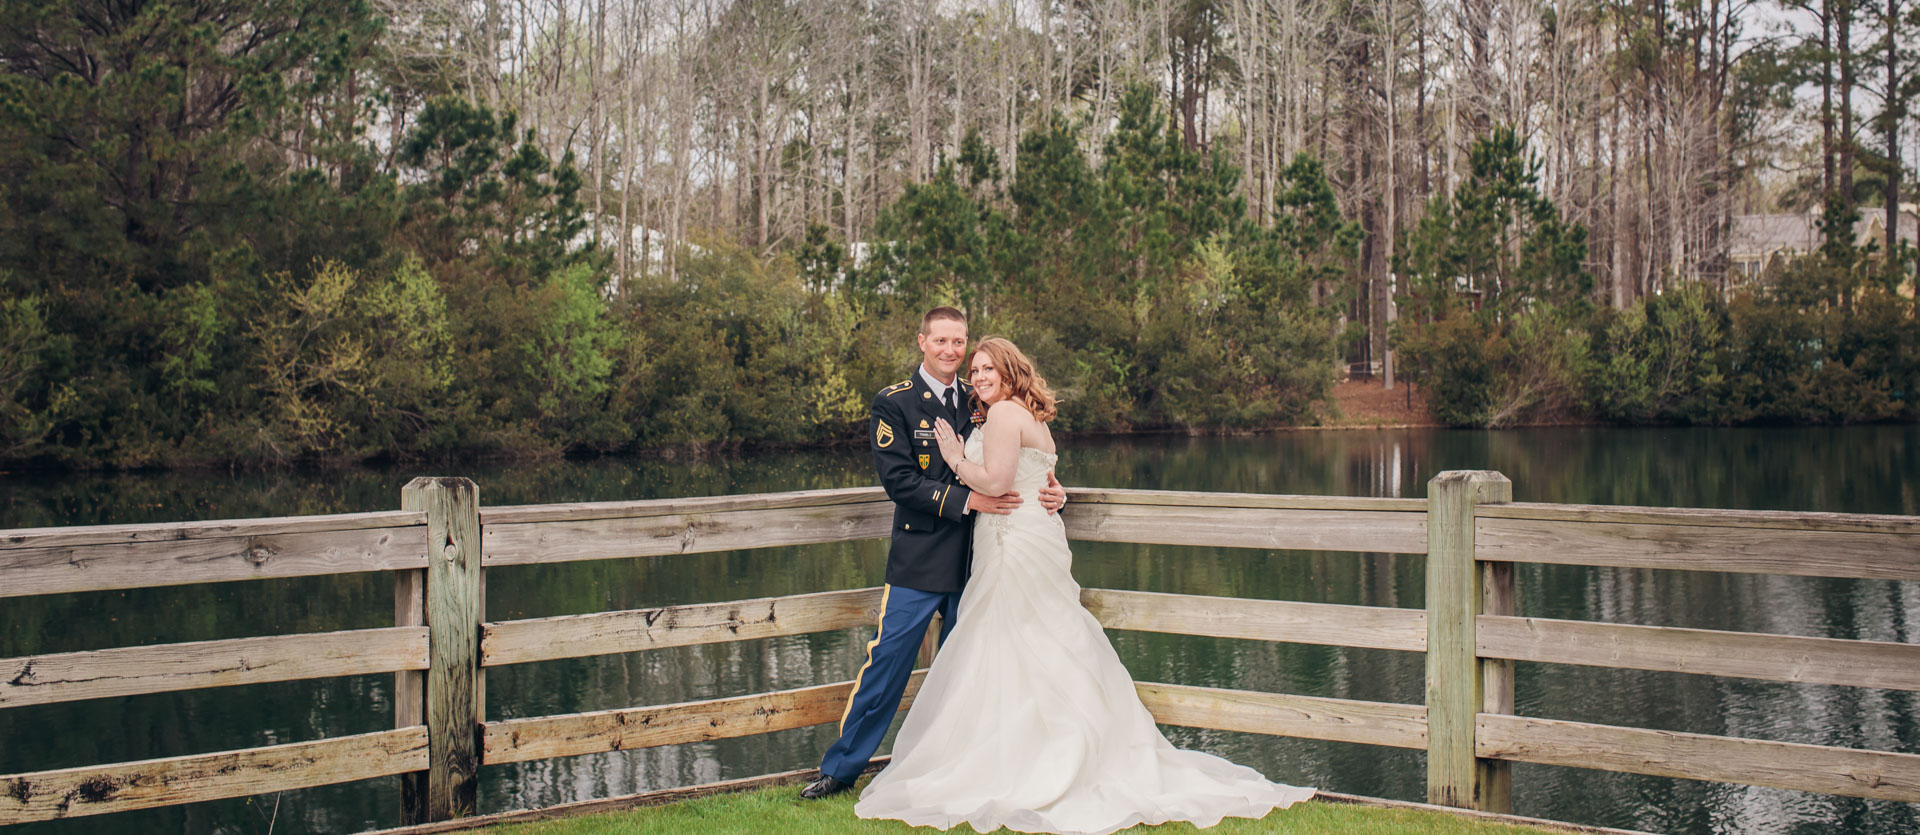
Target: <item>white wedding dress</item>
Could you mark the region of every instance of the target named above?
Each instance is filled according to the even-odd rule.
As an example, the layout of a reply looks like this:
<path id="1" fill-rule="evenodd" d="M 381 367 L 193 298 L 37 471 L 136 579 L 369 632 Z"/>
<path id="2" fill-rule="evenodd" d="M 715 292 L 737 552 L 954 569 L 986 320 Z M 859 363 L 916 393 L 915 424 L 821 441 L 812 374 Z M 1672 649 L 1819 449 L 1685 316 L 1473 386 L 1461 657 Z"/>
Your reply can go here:
<path id="1" fill-rule="evenodd" d="M 1015 831 L 1104 834 L 1135 825 L 1182 821 L 1208 828 L 1227 816 L 1257 818 L 1311 797 L 1315 790 L 1272 783 L 1254 770 L 1205 753 L 1175 749 L 1161 734 L 1096 619 L 1081 606 L 1063 524 L 1031 498 L 1010 515 L 979 515 L 974 533 L 972 573 L 959 605 L 956 625 L 938 654 L 895 741 L 892 762 L 868 785 L 855 808 L 859 817 L 891 819 L 943 829 L 965 822 L 981 833 L 1004 826 Z M 1013 489 L 1025 498 L 1037 496 L 1058 456 L 1023 447 Z M 967 441 L 967 458 L 981 463 L 981 431 Z"/>

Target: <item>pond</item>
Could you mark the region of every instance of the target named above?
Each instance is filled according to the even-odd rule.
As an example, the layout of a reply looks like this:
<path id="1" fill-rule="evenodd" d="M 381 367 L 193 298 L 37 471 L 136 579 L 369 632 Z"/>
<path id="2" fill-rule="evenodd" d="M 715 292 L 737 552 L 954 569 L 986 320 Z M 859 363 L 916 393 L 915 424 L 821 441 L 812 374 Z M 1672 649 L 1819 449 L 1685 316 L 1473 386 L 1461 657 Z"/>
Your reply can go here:
<path id="1" fill-rule="evenodd" d="M 1445 469 L 1496 469 L 1513 480 L 1516 500 L 1920 515 L 1920 426 L 1832 428 L 1542 428 L 1492 432 L 1425 430 L 1302 432 L 1230 437 L 1144 436 L 1066 439 L 1059 476 L 1071 486 L 1421 498 L 1429 478 Z M 742 456 L 621 458 L 244 473 L 0 474 L 0 528 L 252 517 L 397 509 L 401 485 L 418 474 L 473 477 L 484 505 L 617 500 L 864 486 L 875 482 L 865 450 L 842 448 Z M 0 774 L 226 750 L 382 730 L 392 725 L 391 675 L 257 685 L 0 710 Z M 1517 668 L 1517 712 L 1550 718 L 1892 751 L 1920 752 L 1920 693 L 1524 663 Z M 1516 571 L 1521 615 L 1920 643 L 1920 583 L 1528 565 Z M 7 599 L 0 603 L 0 656 L 391 625 L 391 576 L 363 574 Z M 487 675 L 487 717 L 499 719 L 731 696 L 852 679 L 870 629 L 493 668 Z M 881 584 L 885 544 L 865 542 L 699 555 L 502 568 L 489 571 L 486 619 L 499 620 L 823 591 Z M 1515 813 L 1660 832 L 1743 833 L 1842 831 L 1887 835 L 1920 831 L 1920 805 L 1522 764 L 1514 766 Z M 1087 587 L 1402 607 L 1423 606 L 1424 570 L 1419 556 L 1076 543 L 1075 576 Z M 1118 651 L 1138 680 L 1398 702 L 1423 701 L 1423 669 L 1419 654 L 1112 631 Z M 832 725 L 755 737 L 482 768 L 481 813 L 812 767 L 832 737 Z M 19 832 L 341 832 L 398 824 L 398 778 L 15 828 Z M 1414 751 L 1169 727 L 1174 743 L 1219 753 L 1282 782 L 1398 799 L 1424 800 L 1424 755 Z"/>

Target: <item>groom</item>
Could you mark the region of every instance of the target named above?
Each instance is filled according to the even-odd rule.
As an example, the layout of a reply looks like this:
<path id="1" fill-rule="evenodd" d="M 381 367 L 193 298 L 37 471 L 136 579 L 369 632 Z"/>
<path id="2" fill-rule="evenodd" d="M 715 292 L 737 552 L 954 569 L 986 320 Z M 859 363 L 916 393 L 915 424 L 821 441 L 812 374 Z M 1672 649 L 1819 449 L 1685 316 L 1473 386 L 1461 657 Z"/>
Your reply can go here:
<path id="1" fill-rule="evenodd" d="M 925 313 L 917 338 L 923 362 L 909 379 L 884 388 L 873 398 L 870 446 L 882 485 L 895 506 L 878 633 L 870 643 L 840 724 L 840 735 L 822 758 L 820 778 L 801 791 L 802 798 L 822 798 L 850 789 L 865 768 L 897 712 L 922 639 L 934 614 L 942 614 L 942 641 L 955 623 L 957 605 L 970 570 L 972 512 L 1008 514 L 1023 501 L 1014 493 L 993 497 L 976 494 L 960 483 L 940 456 L 932 427 L 944 418 L 964 440 L 973 432 L 971 387 L 956 375 L 967 359 L 967 320 L 958 309 L 942 306 Z M 1065 502 L 1065 493 L 1050 473 L 1048 486 L 1039 492 L 1042 506 L 1055 513 Z"/>

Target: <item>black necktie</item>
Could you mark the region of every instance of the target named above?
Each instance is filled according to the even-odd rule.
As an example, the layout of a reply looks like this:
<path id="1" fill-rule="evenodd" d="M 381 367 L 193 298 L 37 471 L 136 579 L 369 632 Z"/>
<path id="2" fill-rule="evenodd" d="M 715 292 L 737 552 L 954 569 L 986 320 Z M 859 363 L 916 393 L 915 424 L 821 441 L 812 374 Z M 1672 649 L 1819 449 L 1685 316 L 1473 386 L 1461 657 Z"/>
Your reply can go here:
<path id="1" fill-rule="evenodd" d="M 950 423 L 957 432 L 960 427 L 959 416 L 955 400 L 954 387 L 950 387 L 945 391 L 944 398 L 945 407 L 948 413 Z"/>

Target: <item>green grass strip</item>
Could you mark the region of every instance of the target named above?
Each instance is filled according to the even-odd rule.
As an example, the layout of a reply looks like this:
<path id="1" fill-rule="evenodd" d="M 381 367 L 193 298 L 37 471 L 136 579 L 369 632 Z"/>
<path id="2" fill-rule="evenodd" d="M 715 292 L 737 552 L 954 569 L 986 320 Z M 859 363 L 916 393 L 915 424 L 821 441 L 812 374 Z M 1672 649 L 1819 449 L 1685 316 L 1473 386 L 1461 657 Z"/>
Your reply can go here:
<path id="1" fill-rule="evenodd" d="M 712 833 L 790 833 L 794 835 L 878 835 L 882 833 L 937 832 L 930 827 L 915 828 L 896 821 L 863 820 L 853 814 L 858 792 L 846 792 L 826 800 L 804 801 L 798 797 L 799 786 L 779 786 L 755 791 L 715 795 L 661 806 L 468 831 L 496 835 L 705 835 Z M 1552 832 L 1541 828 L 1485 822 L 1432 811 L 1372 807 L 1328 802 L 1307 802 L 1274 812 L 1259 820 L 1228 818 L 1214 828 L 1202 830 L 1185 823 L 1128 829 L 1126 833 L 1208 833 L 1212 835 L 1238 835 L 1242 833 L 1340 833 L 1344 835 L 1509 835 Z M 961 825 L 950 832 L 971 833 L 973 829 Z"/>

